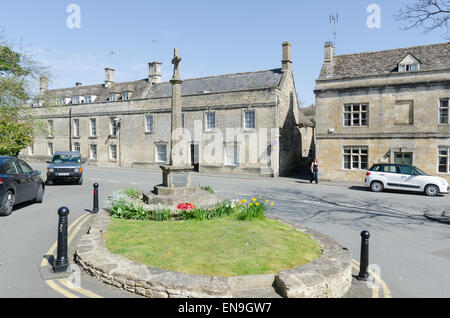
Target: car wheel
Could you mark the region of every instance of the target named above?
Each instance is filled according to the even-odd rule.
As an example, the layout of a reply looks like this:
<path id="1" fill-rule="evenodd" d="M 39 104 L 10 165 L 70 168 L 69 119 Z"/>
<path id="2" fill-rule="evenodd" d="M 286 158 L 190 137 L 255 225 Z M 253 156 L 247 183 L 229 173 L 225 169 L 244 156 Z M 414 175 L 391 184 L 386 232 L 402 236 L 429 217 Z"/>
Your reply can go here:
<path id="1" fill-rule="evenodd" d="M 53 185 L 54 183 L 52 180 L 48 179 L 47 179 L 45 183 L 47 185 Z"/>
<path id="2" fill-rule="evenodd" d="M 382 183 L 378 181 L 375 181 L 371 183 L 371 190 L 374 192 L 382 192 L 384 189 L 384 187 Z"/>
<path id="3" fill-rule="evenodd" d="M 42 184 L 38 186 L 40 187 L 39 188 L 36 195 L 35 202 L 36 203 L 42 203 L 43 201 L 44 192 L 44 188 Z"/>
<path id="4" fill-rule="evenodd" d="M 426 195 L 431 196 L 437 196 L 439 193 L 439 188 L 437 186 L 433 185 L 428 185 L 425 187 L 425 191 Z"/>
<path id="5" fill-rule="evenodd" d="M 15 200 L 15 196 L 13 192 L 8 190 L 2 200 L 0 210 L 0 216 L 7 216 L 11 214 L 12 212 Z"/>

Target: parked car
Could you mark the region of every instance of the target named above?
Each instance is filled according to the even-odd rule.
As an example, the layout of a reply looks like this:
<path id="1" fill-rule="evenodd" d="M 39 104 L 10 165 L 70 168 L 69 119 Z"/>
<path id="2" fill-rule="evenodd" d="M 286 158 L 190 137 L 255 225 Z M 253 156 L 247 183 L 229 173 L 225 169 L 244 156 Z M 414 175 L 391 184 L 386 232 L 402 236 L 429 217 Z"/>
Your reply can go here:
<path id="1" fill-rule="evenodd" d="M 373 192 L 381 192 L 385 189 L 405 190 L 408 191 L 424 192 L 429 196 L 435 196 L 439 194 L 444 194 L 449 193 L 449 188 L 448 181 L 443 178 L 435 176 L 430 176 L 415 166 L 394 164 L 376 164 L 366 173 L 365 184 L 370 187 Z"/>
<path id="2" fill-rule="evenodd" d="M 52 161 L 48 161 L 49 164 L 47 168 L 47 178 L 46 182 L 49 184 L 60 181 L 68 182 L 69 181 L 74 182 L 80 185 L 83 183 L 83 170 L 82 165 L 84 162 L 79 152 L 60 151 L 55 153 L 52 159 Z"/>
<path id="3" fill-rule="evenodd" d="M 0 156 L 0 216 L 6 216 L 11 215 L 14 205 L 30 201 L 38 203 L 42 203 L 45 190 L 44 182 L 40 176 L 41 172 L 33 170 L 25 161 L 11 157 Z"/>

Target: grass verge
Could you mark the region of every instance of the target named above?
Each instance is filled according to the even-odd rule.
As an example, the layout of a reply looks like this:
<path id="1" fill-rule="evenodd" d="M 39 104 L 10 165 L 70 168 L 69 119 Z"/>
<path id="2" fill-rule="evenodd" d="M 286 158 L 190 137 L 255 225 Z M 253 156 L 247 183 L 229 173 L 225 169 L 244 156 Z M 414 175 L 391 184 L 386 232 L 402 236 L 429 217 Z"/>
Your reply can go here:
<path id="1" fill-rule="evenodd" d="M 280 222 L 267 219 L 258 219 L 251 221 L 241 221 L 229 216 L 223 218 L 210 220 L 201 222 L 196 220 L 177 222 L 166 221 L 162 222 L 113 219 L 105 235 L 108 249 L 113 253 L 149 266 L 183 273 L 226 277 L 255 274 L 275 273 L 311 262 L 321 255 L 321 248 L 319 244 L 308 236 Z"/>

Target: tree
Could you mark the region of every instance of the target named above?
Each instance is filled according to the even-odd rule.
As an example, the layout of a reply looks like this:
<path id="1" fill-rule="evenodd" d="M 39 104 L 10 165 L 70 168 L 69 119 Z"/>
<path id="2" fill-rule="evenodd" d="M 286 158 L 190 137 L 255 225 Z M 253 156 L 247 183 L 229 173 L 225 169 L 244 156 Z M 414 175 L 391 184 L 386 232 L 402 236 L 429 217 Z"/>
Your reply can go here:
<path id="1" fill-rule="evenodd" d="M 406 26 L 401 28 L 402 30 L 417 29 L 421 29 L 428 33 L 434 30 L 443 28 L 447 31 L 445 37 L 450 40 L 450 0 L 417 0 L 412 4 L 410 4 L 401 9 L 395 17 L 397 21 L 402 21 L 407 22 Z"/>
<path id="2" fill-rule="evenodd" d="M 8 44 L 0 43 L 0 155 L 17 156 L 21 150 L 29 146 L 33 140 L 33 136 L 41 127 L 35 118 L 31 115 L 29 106 L 34 98 L 31 87 L 33 82 L 36 82 L 40 76 L 46 76 L 45 68 L 41 67 L 38 63 L 34 61 L 26 54 L 17 52 L 12 49 L 12 45 Z"/>

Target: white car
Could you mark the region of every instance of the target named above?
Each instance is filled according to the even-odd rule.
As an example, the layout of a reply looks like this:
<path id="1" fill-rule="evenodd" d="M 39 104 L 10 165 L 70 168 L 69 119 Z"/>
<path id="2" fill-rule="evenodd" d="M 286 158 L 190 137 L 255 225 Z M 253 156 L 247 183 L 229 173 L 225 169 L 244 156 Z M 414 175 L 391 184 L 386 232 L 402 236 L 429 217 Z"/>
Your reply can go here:
<path id="1" fill-rule="evenodd" d="M 394 164 L 376 164 L 366 173 L 365 184 L 370 187 L 373 192 L 381 192 L 385 189 L 404 190 L 409 191 L 424 192 L 429 196 L 435 196 L 439 194 L 445 194 L 449 193 L 449 188 L 448 181 L 443 178 L 435 176 L 431 176 L 414 166 Z"/>

